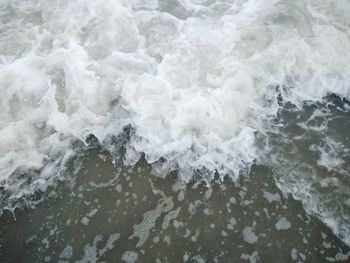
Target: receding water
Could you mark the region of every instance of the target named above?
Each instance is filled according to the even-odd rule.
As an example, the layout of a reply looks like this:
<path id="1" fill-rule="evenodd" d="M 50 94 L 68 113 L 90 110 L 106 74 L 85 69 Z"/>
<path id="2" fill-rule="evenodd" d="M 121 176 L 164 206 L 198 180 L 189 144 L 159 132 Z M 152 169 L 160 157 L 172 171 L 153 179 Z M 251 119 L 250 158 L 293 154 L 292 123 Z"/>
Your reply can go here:
<path id="1" fill-rule="evenodd" d="M 81 171 L 73 182 L 61 184 L 53 190 L 46 193 L 43 201 L 34 208 L 17 209 L 14 213 L 5 212 L 1 218 L 0 239 L 2 262 L 123 262 L 165 262 L 321 262 L 348 261 L 350 249 L 343 243 L 320 221 L 306 214 L 301 204 L 290 197 L 283 195 L 274 183 L 272 171 L 263 166 L 254 166 L 248 179 L 236 184 L 229 181 L 214 184 L 209 188 L 202 184 L 180 184 L 173 175 L 162 179 L 151 174 L 151 167 L 142 161 L 130 169 L 112 163 L 113 159 L 107 152 L 94 148 L 86 153 Z"/>
<path id="2" fill-rule="evenodd" d="M 329 262 L 350 260 L 350 35 L 350 0 L 129 0 L 1 0 L 0 8 L 0 261 L 11 262 L 73 261 L 90 262 L 178 262 L 182 261 L 199 262 Z"/>

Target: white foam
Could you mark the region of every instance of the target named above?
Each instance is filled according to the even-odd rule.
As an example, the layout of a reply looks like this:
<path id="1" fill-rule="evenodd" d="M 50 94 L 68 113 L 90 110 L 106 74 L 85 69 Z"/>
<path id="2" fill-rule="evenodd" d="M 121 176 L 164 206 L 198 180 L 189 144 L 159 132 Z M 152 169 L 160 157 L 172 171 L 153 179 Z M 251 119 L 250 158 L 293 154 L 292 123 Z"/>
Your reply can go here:
<path id="1" fill-rule="evenodd" d="M 250 244 L 253 244 L 257 242 L 258 241 L 258 237 L 256 236 L 253 228 L 251 227 L 245 227 L 242 232 L 243 237 L 244 241 Z"/>
<path id="2" fill-rule="evenodd" d="M 59 257 L 62 258 L 68 259 L 72 257 L 73 253 L 73 248 L 69 245 L 67 245 L 63 250 L 60 255 Z"/>
<path id="3" fill-rule="evenodd" d="M 104 236 L 100 235 L 95 236 L 93 241 L 92 244 L 87 243 L 84 247 L 84 254 L 83 256 L 80 260 L 74 261 L 80 263 L 94 262 L 98 262 L 101 257 L 108 251 L 112 249 L 115 245 L 114 244 L 120 237 L 120 233 L 114 233 L 112 234 L 111 234 L 106 242 L 105 246 L 99 249 L 98 247 L 101 247 L 101 242 L 103 242 L 103 237 Z"/>
<path id="4" fill-rule="evenodd" d="M 275 202 L 273 201 L 279 202 L 281 199 L 281 195 L 280 197 L 279 193 L 272 194 L 272 193 L 265 191 L 263 193 L 264 198 L 270 203 Z"/>
<path id="5" fill-rule="evenodd" d="M 284 100 L 300 106 L 305 100 L 318 101 L 329 93 L 334 93 L 342 97 L 350 98 L 350 79 L 349 2 L 345 0 L 333 1 L 315 0 L 311 1 L 269 0 L 264 2 L 253 0 L 227 1 L 218 9 L 219 4 L 208 1 L 180 0 L 177 12 L 160 12 L 162 4 L 157 1 L 94 0 L 58 1 L 54 3 L 42 0 L 34 0 L 29 2 L 6 0 L 0 3 L 0 180 L 4 188 L 9 191 L 12 201 L 40 189 L 44 190 L 55 181 L 65 167 L 64 162 L 74 156 L 73 142 L 83 141 L 92 133 L 101 142 L 109 142 L 109 137 L 119 135 L 125 125 L 131 124 L 134 130 L 127 146 L 126 162 L 133 165 L 144 152 L 147 162 L 154 163 L 161 159 L 158 169 L 178 170 L 180 178 L 187 182 L 193 179 L 193 171 L 201 171 L 202 180 L 211 181 L 217 171 L 220 177 L 228 176 L 235 181 L 261 154 L 256 144 L 256 134 L 264 134 L 279 109 L 275 87 L 279 86 Z M 334 167 L 342 161 L 324 147 L 319 165 Z M 22 180 L 9 178 L 15 172 L 27 172 L 30 168 L 37 173 L 28 187 Z"/>
<path id="6" fill-rule="evenodd" d="M 254 251 L 251 255 L 245 254 L 241 254 L 241 259 L 243 259 L 250 263 L 256 263 L 259 258 L 259 253 L 258 251 Z"/>
<path id="7" fill-rule="evenodd" d="M 136 262 L 136 261 L 138 258 L 138 254 L 136 252 L 132 251 L 125 251 L 122 256 L 122 260 L 123 262 L 132 263 Z"/>
<path id="8" fill-rule="evenodd" d="M 157 2 L 133 1 L 131 5 L 116 1 L 101 0 L 97 1 L 67 3 L 62 1 L 55 6 L 49 5 L 44 1 L 36 1 L 38 5 L 16 6 L 17 16 L 2 27 L 7 36 L 1 40 L 4 62 L 1 66 L 0 78 L 3 89 L 1 119 L 1 178 L 6 179 L 17 167 L 42 168 L 44 157 L 54 149 L 39 146 L 44 139 L 50 140 L 44 145 L 61 144 L 71 138 L 84 139 L 90 132 L 102 141 L 109 135 L 116 135 L 120 130 L 122 125 L 129 122 L 136 128 L 136 133 L 129 145 L 131 149 L 145 153 L 148 161 L 153 162 L 162 157 L 168 159 L 169 165 L 185 172 L 203 167 L 236 177 L 245 164 L 257 157 L 254 147 L 254 131 L 261 129 L 259 122 L 275 111 L 275 105 L 266 105 L 266 99 L 271 99 L 270 86 L 287 84 L 293 86 L 289 99 L 319 99 L 331 91 L 347 97 L 349 93 L 345 80 L 349 77 L 349 47 L 347 35 L 335 26 L 347 22 L 339 6 L 347 4 L 329 5 L 336 14 L 329 14 L 326 4 L 316 1 L 312 4 L 301 2 L 300 6 L 286 1 L 268 1 L 263 5 L 255 1 L 244 1 L 240 4 L 236 3 L 218 18 L 194 16 L 183 21 L 169 14 L 150 10 L 157 9 Z M 16 32 L 8 28 L 18 22 L 23 24 L 25 39 L 36 33 L 35 46 L 23 40 L 24 51 L 14 56 L 8 46 Z M 36 30 L 20 16 L 24 8 L 42 12 Z M 120 107 L 112 106 L 115 99 L 121 99 L 121 104 L 131 115 L 127 114 L 126 119 L 120 120 Z M 201 7 L 201 2 L 180 2 L 188 10 Z M 329 16 L 327 25 L 310 21 L 324 18 L 323 11 Z M 39 123 L 47 124 L 47 133 L 37 128 Z M 152 9 L 147 11 L 134 11 L 133 7 Z M 2 5 L 6 13 L 9 2 Z"/>
<path id="9" fill-rule="evenodd" d="M 138 241 L 136 245 L 137 248 L 142 247 L 148 239 L 151 231 L 155 226 L 157 220 L 163 213 L 170 212 L 165 216 L 162 227 L 165 229 L 168 227 L 170 221 L 173 217 L 176 218 L 180 210 L 176 210 L 169 212 L 173 207 L 174 205 L 172 198 L 165 197 L 163 193 L 160 193 L 164 196 L 158 200 L 157 207 L 153 210 L 147 211 L 143 216 L 143 221 L 138 224 L 133 226 L 134 232 L 129 238 L 130 239 L 137 237 Z"/>
<path id="10" fill-rule="evenodd" d="M 290 228 L 291 227 L 291 223 L 284 217 L 282 217 L 276 222 L 275 227 L 278 230 L 286 230 Z"/>

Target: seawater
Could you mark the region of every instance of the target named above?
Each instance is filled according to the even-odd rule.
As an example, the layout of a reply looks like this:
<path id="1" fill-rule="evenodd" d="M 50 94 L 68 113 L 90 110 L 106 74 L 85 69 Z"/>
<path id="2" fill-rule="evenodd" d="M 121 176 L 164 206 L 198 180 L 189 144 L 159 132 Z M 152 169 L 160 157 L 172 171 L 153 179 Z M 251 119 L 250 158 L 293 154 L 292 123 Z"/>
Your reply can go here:
<path id="1" fill-rule="evenodd" d="M 168 181 L 175 173 L 177 180 L 185 184 L 202 183 L 208 187 L 229 182 L 234 185 L 246 180 L 254 180 L 251 174 L 255 165 L 262 166 L 271 171 L 270 179 L 285 197 L 289 195 L 301 202 L 305 211 L 325 224 L 345 244 L 350 245 L 350 148 L 348 131 L 350 127 L 350 38 L 349 1 L 229 0 L 224 1 L 198 0 L 151 1 L 133 0 L 64 1 L 12 1 L 3 0 L 0 4 L 0 169 L 1 211 L 16 211 L 17 207 L 35 206 L 39 200 L 47 198 L 60 181 L 73 182 L 82 169 L 83 156 L 94 140 L 115 158 L 115 169 L 136 164 L 142 159 L 152 166 L 153 175 L 146 173 L 146 177 L 163 177 Z M 286 227 L 289 221 L 285 217 L 278 226 Z M 123 159 L 123 164 L 116 161 L 118 157 Z M 251 234 L 253 225 L 245 233 Z"/>
<path id="2" fill-rule="evenodd" d="M 82 162 L 80 171 L 70 183 L 63 182 L 41 195 L 37 194 L 30 200 L 37 205 L 31 208 L 16 209 L 13 214 L 6 209 L 0 219 L 0 254 L 2 262 L 80 262 L 84 263 L 99 262 L 267 262 L 275 263 L 286 262 L 348 262 L 350 255 L 349 247 L 333 234 L 331 230 L 319 220 L 306 213 L 301 203 L 282 193 L 274 183 L 273 170 L 263 166 L 253 166 L 248 179 L 234 183 L 228 179 L 221 182 L 219 178 L 209 187 L 199 182 L 187 183 L 178 181 L 174 174 L 163 178 L 158 177 L 144 159 L 131 168 L 125 167 L 101 147 L 95 146 L 88 150 L 80 158 Z"/>

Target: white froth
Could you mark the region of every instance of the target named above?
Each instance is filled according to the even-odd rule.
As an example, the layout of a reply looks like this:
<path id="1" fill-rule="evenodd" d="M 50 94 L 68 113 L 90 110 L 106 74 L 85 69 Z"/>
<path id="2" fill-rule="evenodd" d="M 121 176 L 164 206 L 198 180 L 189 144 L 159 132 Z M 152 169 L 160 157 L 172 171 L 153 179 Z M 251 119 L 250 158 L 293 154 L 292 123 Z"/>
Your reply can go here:
<path id="1" fill-rule="evenodd" d="M 277 193 L 273 194 L 269 192 L 265 191 L 263 193 L 264 198 L 270 203 L 275 202 L 273 201 L 279 202 L 281 200 L 281 196 Z"/>
<path id="2" fill-rule="evenodd" d="M 282 217 L 276 222 L 275 227 L 278 230 L 286 230 L 290 228 L 291 227 L 291 223 L 284 217 Z"/>
<path id="3" fill-rule="evenodd" d="M 69 245 L 67 245 L 63 250 L 59 256 L 61 258 L 63 258 L 68 259 L 72 257 L 73 253 L 73 248 Z"/>
<path id="4" fill-rule="evenodd" d="M 136 245 L 137 248 L 142 247 L 148 239 L 151 231 L 154 226 L 155 228 L 156 220 L 164 213 L 169 212 L 164 219 L 163 226 L 162 224 L 163 230 L 167 228 L 169 224 L 171 219 L 177 218 L 177 214 L 181 211 L 178 209 L 168 212 L 173 208 L 174 204 L 171 198 L 165 197 L 163 193 L 160 193 L 164 196 L 158 200 L 157 207 L 153 210 L 147 211 L 143 216 L 143 221 L 139 224 L 133 226 L 134 232 L 129 238 L 130 239 L 135 237 L 139 239 Z"/>
<path id="5" fill-rule="evenodd" d="M 253 228 L 251 227 L 245 227 L 242 232 L 243 237 L 244 241 L 250 244 L 253 244 L 257 242 L 258 240 L 258 238 L 255 233 Z"/>
<path id="6" fill-rule="evenodd" d="M 256 263 L 258 261 L 259 257 L 259 255 L 258 257 L 259 253 L 258 251 L 254 251 L 251 255 L 245 254 L 241 254 L 241 259 L 243 259 L 250 263 Z"/>
<path id="7" fill-rule="evenodd" d="M 347 0 L 332 1 L 314 0 L 310 1 L 272 0 L 265 1 L 249 0 L 214 3 L 210 1 L 178 0 L 178 8 L 164 12 L 164 3 L 144 0 L 84 0 L 71 1 L 59 0 L 54 3 L 42 0 L 22 1 L 5 0 L 0 3 L 0 172 L 0 182 L 14 200 L 52 184 L 65 167 L 65 162 L 74 156 L 73 142 L 84 142 L 91 133 L 101 142 L 107 144 L 111 136 L 117 136 L 126 125 L 131 125 L 133 132 L 127 144 L 126 162 L 133 165 L 144 154 L 149 164 L 161 160 L 157 167 L 163 171 L 178 170 L 181 179 L 187 182 L 193 179 L 193 171 L 201 171 L 202 180 L 211 181 L 216 173 L 222 178 L 227 175 L 235 181 L 261 154 L 256 145 L 256 134 L 264 134 L 278 111 L 276 86 L 285 100 L 300 106 L 305 100 L 318 101 L 330 93 L 350 98 L 350 50 L 348 13 L 350 6 Z M 333 168 L 343 164 L 332 146 L 316 149 L 321 153 L 319 165 Z M 28 187 L 22 180 L 12 180 L 11 174 L 27 172 L 31 169 L 37 173 Z"/>
<path id="8" fill-rule="evenodd" d="M 138 254 L 136 252 L 132 251 L 125 251 L 122 256 L 122 261 L 128 263 L 132 263 L 136 262 L 138 258 Z"/>

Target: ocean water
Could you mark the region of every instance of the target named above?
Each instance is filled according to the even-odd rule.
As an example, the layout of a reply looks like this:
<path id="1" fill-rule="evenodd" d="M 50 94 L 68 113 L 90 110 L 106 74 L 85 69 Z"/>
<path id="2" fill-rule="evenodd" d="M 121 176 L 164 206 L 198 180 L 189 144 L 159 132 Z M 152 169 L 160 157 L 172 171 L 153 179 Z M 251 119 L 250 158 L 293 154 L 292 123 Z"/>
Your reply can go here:
<path id="1" fill-rule="evenodd" d="M 350 254 L 349 246 L 341 241 L 322 221 L 306 213 L 301 203 L 282 193 L 274 182 L 274 171 L 264 166 L 254 165 L 247 179 L 234 183 L 230 180 L 221 181 L 218 177 L 211 187 L 199 182 L 186 183 L 178 181 L 175 173 L 164 178 L 156 176 L 150 165 L 143 159 L 130 169 L 124 166 L 101 147 L 95 146 L 86 151 L 84 155 L 79 158 L 82 162 L 80 171 L 70 183 L 62 182 L 42 195 L 38 194 L 30 199 L 34 203 L 44 199 L 33 207 L 18 209 L 12 215 L 11 211 L 5 210 L 0 220 L 0 254 L 2 262 L 170 262 L 316 262 L 348 262 Z"/>
<path id="2" fill-rule="evenodd" d="M 1 0 L 0 8 L 0 254 L 10 262 L 37 261 L 72 261 L 93 262 L 119 260 L 130 262 L 228 261 L 269 262 L 291 261 L 320 262 L 350 260 L 350 28 L 350 2 L 346 0 L 220 0 L 72 0 Z"/>

